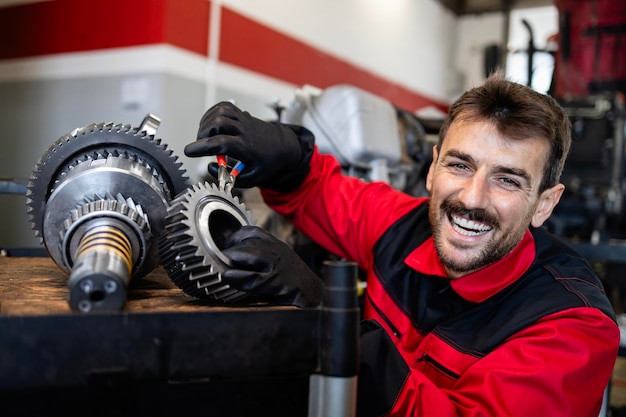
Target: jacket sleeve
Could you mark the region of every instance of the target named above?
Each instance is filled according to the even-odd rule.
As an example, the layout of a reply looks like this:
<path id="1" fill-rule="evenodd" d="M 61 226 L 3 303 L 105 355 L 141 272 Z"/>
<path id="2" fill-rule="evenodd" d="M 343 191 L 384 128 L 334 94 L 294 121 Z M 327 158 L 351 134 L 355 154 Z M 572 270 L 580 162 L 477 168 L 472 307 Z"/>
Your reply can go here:
<path id="1" fill-rule="evenodd" d="M 424 198 L 416 198 L 396 190 L 384 182 L 367 183 L 357 178 L 342 175 L 340 165 L 333 156 L 319 153 L 316 148 L 311 159 L 311 168 L 304 182 L 295 190 L 289 193 L 280 193 L 267 189 L 260 189 L 264 200 L 272 209 L 289 219 L 297 229 L 334 254 L 356 262 L 364 269 L 371 264 L 371 249 L 378 237 L 397 219 L 425 200 Z"/>
<path id="2" fill-rule="evenodd" d="M 598 417 L 604 392 L 609 381 L 617 355 L 619 344 L 619 330 L 616 324 L 599 310 L 585 307 L 566 310 L 546 317 L 532 326 L 514 335 L 490 354 L 478 360 L 457 378 L 455 382 L 444 388 L 436 384 L 417 367 L 404 362 L 386 332 L 377 330 L 375 326 L 364 324 L 370 328 L 361 334 L 361 369 L 359 375 L 358 417 L 381 416 L 429 416 L 446 417 L 459 416 L 468 417 L 491 416 L 528 417 L 547 416 Z M 446 369 L 437 369 L 443 373 Z"/>

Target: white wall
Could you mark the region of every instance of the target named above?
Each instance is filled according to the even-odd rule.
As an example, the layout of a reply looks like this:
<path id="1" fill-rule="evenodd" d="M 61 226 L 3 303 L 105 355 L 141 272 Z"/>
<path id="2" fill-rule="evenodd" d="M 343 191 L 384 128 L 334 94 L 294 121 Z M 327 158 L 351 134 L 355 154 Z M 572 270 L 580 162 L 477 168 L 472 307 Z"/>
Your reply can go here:
<path id="1" fill-rule="evenodd" d="M 485 79 L 484 72 L 484 48 L 492 44 L 505 45 L 505 16 L 501 13 L 485 13 L 485 14 L 465 16 L 459 19 L 455 49 L 452 54 L 452 68 L 458 72 L 460 77 L 459 84 L 461 88 L 455 91 L 450 89 L 451 99 L 453 99 L 465 90 L 480 84 Z"/>
<path id="2" fill-rule="evenodd" d="M 456 19 L 451 12 L 435 0 L 318 0 L 300 1 L 266 0 L 251 1 L 245 0 L 222 0 L 223 4 L 244 14 L 325 51 L 438 100 L 446 101 L 444 69 L 449 65 L 449 51 L 454 43 Z"/>

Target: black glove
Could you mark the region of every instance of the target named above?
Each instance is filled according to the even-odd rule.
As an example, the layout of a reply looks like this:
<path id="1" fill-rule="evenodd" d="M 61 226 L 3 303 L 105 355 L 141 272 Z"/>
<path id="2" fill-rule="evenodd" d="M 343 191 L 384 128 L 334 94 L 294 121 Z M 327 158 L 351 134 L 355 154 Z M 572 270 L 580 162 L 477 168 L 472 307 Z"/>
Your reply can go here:
<path id="1" fill-rule="evenodd" d="M 221 252 L 232 261 L 232 268 L 222 272 L 222 281 L 238 290 L 254 294 L 265 301 L 283 305 L 293 305 L 301 307 L 314 307 L 321 303 L 323 288 L 323 281 L 316 275 L 309 268 L 288 245 L 259 227 L 251 226 L 244 226 L 227 238 L 226 249 Z"/>
<path id="2" fill-rule="evenodd" d="M 237 186 L 244 188 L 259 186 L 282 192 L 292 191 L 300 185 L 308 173 L 310 160 L 313 152 L 314 140 L 312 133 L 303 127 L 287 125 L 276 122 L 267 122 L 251 116 L 248 112 L 244 112 L 229 102 L 221 102 L 210 108 L 202 117 L 196 141 L 187 145 L 184 150 L 185 154 L 190 157 L 214 155 L 225 155 L 245 163 L 245 168 L 237 178 Z M 209 172 L 217 178 L 217 164 L 210 164 Z"/>

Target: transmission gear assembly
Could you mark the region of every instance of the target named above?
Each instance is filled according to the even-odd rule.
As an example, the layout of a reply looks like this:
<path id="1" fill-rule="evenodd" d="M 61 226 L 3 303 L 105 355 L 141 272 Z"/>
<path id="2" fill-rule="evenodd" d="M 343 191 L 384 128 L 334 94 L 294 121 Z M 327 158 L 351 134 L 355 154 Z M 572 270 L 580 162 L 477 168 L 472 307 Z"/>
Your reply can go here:
<path id="1" fill-rule="evenodd" d="M 176 285 L 189 295 L 211 303 L 234 303 L 244 298 L 247 294 L 222 283 L 221 274 L 230 267 L 230 261 L 222 252 L 228 236 L 243 226 L 256 224 L 254 218 L 237 197 L 231 194 L 232 182 L 224 187 L 206 182 L 194 185 L 172 201 L 166 219 L 165 231 L 160 244 L 161 261 L 169 276 Z"/>
<path id="2" fill-rule="evenodd" d="M 146 276 L 158 263 L 158 240 L 163 232 L 169 201 L 188 187 L 188 179 L 176 155 L 154 137 L 161 120 L 149 113 L 139 127 L 110 123 L 93 124 L 74 130 L 55 141 L 37 163 L 31 175 L 27 193 L 27 207 L 32 227 L 53 260 L 61 269 L 69 273 L 69 304 L 74 311 L 86 312 L 121 309 L 125 303 L 127 287 L 131 278 Z"/>

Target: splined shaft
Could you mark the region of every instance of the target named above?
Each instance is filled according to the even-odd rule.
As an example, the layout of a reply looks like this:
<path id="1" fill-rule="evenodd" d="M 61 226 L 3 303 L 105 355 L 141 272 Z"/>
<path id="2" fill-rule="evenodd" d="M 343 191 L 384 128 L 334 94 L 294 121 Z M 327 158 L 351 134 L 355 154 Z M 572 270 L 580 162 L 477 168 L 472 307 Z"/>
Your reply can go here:
<path id="1" fill-rule="evenodd" d="M 75 259 L 74 265 L 69 278 L 70 296 L 70 304 L 78 310 L 85 313 L 90 312 L 95 304 L 99 304 L 101 309 L 118 310 L 122 308 L 125 302 L 124 289 L 131 274 L 133 266 L 133 260 L 132 245 L 126 234 L 114 227 L 108 226 L 100 226 L 88 231 L 82 238 L 79 244 Z"/>

